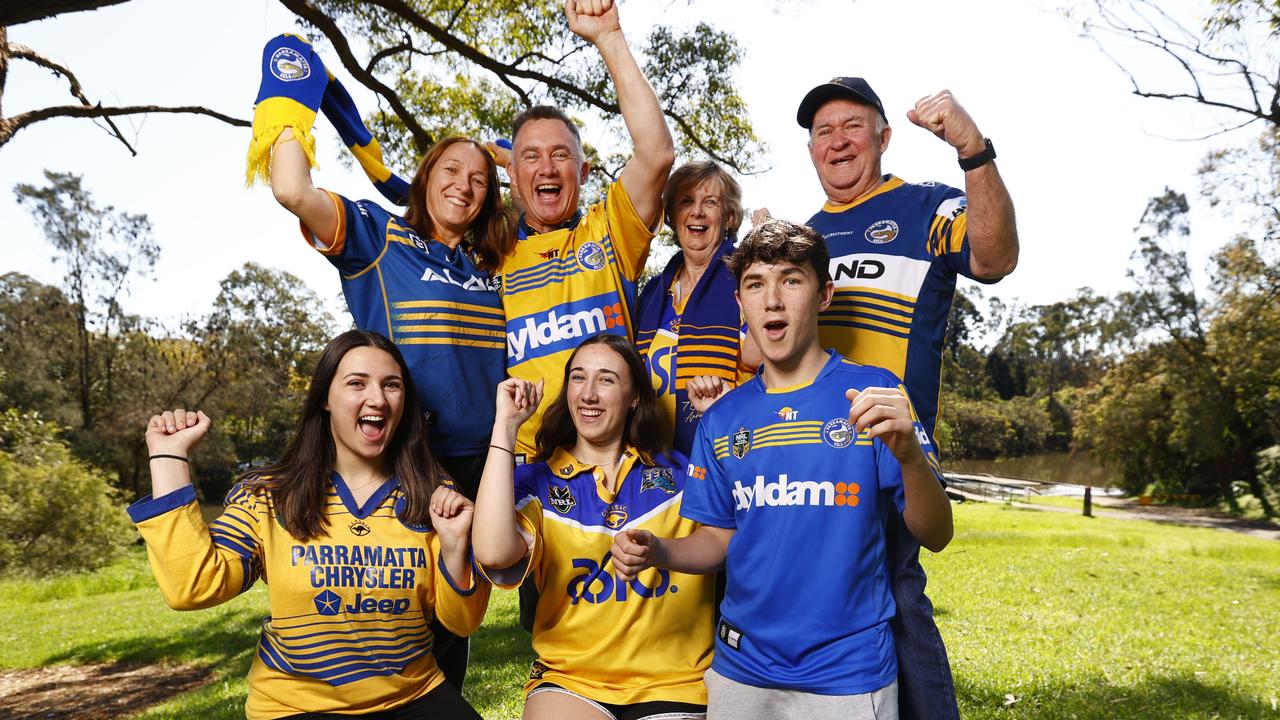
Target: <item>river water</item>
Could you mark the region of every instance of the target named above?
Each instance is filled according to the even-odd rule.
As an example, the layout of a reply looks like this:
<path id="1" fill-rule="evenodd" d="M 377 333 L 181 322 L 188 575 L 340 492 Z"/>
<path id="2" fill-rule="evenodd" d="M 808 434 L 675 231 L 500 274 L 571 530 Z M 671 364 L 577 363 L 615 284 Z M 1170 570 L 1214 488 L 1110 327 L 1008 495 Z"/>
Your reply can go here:
<path id="1" fill-rule="evenodd" d="M 1046 482 L 1103 487 L 1119 485 L 1119 474 L 1112 469 L 1104 466 L 1091 455 L 1082 453 L 1046 453 L 996 460 L 943 460 L 942 465 L 945 470 L 962 473 L 985 474 Z"/>

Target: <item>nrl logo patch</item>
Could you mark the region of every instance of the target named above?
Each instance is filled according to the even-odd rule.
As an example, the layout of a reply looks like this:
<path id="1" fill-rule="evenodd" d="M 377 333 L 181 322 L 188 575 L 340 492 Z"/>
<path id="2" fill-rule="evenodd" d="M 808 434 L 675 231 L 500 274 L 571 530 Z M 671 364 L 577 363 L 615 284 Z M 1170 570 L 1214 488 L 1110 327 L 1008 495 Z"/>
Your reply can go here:
<path id="1" fill-rule="evenodd" d="M 886 244 L 894 240 L 899 235 L 899 226 L 894 220 L 881 220 L 868 227 L 864 234 L 866 240 L 874 244 Z"/>
<path id="2" fill-rule="evenodd" d="M 641 492 L 655 489 L 659 489 L 668 494 L 675 494 L 677 490 L 670 468 L 657 468 L 646 468 L 642 472 Z"/>
<path id="3" fill-rule="evenodd" d="M 738 459 L 743 458 L 750 448 L 751 434 L 749 430 L 743 428 L 735 432 L 731 437 L 731 451 L 734 457 Z"/>
<path id="4" fill-rule="evenodd" d="M 553 509 L 562 514 L 566 514 L 576 506 L 576 500 L 573 495 L 569 486 L 555 486 L 553 485 L 549 487 L 549 501 Z"/>

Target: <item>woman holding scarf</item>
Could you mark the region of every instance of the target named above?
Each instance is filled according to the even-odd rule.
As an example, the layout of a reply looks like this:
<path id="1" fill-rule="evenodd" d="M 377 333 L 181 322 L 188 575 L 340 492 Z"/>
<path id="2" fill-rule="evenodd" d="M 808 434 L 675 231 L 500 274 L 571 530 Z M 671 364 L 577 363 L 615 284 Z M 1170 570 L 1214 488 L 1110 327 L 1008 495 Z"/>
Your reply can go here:
<path id="1" fill-rule="evenodd" d="M 734 235 L 742 221 L 741 188 L 731 175 L 713 161 L 690 162 L 674 170 L 663 193 L 664 215 L 681 248 L 658 277 L 646 284 L 638 302 L 637 345 L 644 359 L 657 395 L 665 431 L 677 451 L 689 455 L 702 407 L 750 375 L 758 361 L 741 330 L 740 312 L 735 297 L 736 285 L 723 260 L 734 250 Z"/>

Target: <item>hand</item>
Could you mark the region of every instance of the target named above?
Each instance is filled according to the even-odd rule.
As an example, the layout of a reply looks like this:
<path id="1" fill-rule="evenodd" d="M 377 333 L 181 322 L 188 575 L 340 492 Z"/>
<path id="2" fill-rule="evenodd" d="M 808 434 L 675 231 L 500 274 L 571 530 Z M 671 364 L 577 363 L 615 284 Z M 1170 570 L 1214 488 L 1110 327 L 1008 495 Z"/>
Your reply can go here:
<path id="1" fill-rule="evenodd" d="M 496 165 L 500 168 L 504 168 L 511 164 L 512 156 L 512 150 L 510 141 L 505 139 L 500 139 L 495 141 L 489 141 L 485 143 L 485 147 L 494 159 Z"/>
<path id="2" fill-rule="evenodd" d="M 616 534 L 611 549 L 612 561 L 617 579 L 624 581 L 635 579 L 639 572 L 654 565 L 653 561 L 657 540 L 650 531 L 639 529 L 628 529 Z"/>
<path id="3" fill-rule="evenodd" d="M 751 213 L 751 222 L 753 227 L 757 227 L 772 219 L 770 212 L 767 208 L 763 207 L 755 210 Z"/>
<path id="4" fill-rule="evenodd" d="M 170 454 L 188 457 L 206 435 L 211 427 L 211 419 L 201 411 L 193 412 L 178 408 L 152 416 L 146 426 L 145 439 L 149 455 Z"/>
<path id="5" fill-rule="evenodd" d="M 870 439 L 880 437 L 902 464 L 923 457 L 919 441 L 916 435 L 910 402 L 899 388 L 870 387 L 860 392 L 850 388 L 844 395 L 851 403 L 848 420 L 858 434 L 868 429 Z"/>
<path id="6" fill-rule="evenodd" d="M 720 377 L 712 376 L 697 376 L 689 380 L 686 386 L 687 395 L 694 410 L 701 414 L 706 412 L 718 399 L 735 387 Z"/>
<path id="7" fill-rule="evenodd" d="M 948 89 L 937 94 L 921 98 L 907 114 L 908 119 L 913 123 L 928 130 L 955 148 L 960 158 L 968 158 L 985 150 L 985 139 L 968 113 L 954 98 Z"/>
<path id="8" fill-rule="evenodd" d="M 622 32 L 615 0 L 566 0 L 565 13 L 571 31 L 594 45 L 599 45 L 601 38 L 610 32 Z"/>
<path id="9" fill-rule="evenodd" d="M 468 543 L 474 508 L 473 503 L 460 493 L 448 486 L 439 486 L 433 493 L 430 502 L 429 510 L 432 526 L 439 536 L 443 550 L 453 550 Z"/>
<path id="10" fill-rule="evenodd" d="M 515 378 L 508 378 L 499 384 L 497 390 L 495 424 L 502 422 L 508 423 L 517 428 L 530 418 L 536 411 L 542 399 L 544 380 L 540 380 L 536 385 L 526 380 Z"/>

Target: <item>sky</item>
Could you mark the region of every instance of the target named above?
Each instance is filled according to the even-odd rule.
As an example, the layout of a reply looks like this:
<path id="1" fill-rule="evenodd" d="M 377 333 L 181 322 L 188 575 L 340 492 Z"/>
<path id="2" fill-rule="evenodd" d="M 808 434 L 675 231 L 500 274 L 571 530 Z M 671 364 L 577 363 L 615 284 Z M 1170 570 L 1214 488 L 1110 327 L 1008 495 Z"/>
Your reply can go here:
<path id="1" fill-rule="evenodd" d="M 795 122 L 795 108 L 808 89 L 839 74 L 867 77 L 885 105 L 893 133 L 883 169 L 909 180 L 964 184 L 952 148 L 906 120 L 906 111 L 921 97 L 949 88 L 998 149 L 997 164 L 1014 200 L 1023 252 L 1016 273 L 983 291 L 1008 303 L 1040 304 L 1066 299 L 1083 286 L 1105 295 L 1131 287 L 1125 273 L 1137 243 L 1134 231 L 1148 200 L 1168 186 L 1194 197 L 1198 187 L 1195 169 L 1210 149 L 1250 141 L 1256 129 L 1194 141 L 1231 120 L 1197 106 L 1133 97 L 1128 80 L 1053 4 L 1039 0 L 777 0 L 760 3 L 730 0 L 623 0 L 620 9 L 624 30 L 636 49 L 654 22 L 689 26 L 703 20 L 734 32 L 745 53 L 736 76 L 757 133 L 768 145 L 767 171 L 742 179 L 746 208 L 768 207 L 775 217 L 804 221 L 824 199 L 805 147 L 807 135 Z M 124 308 L 177 326 L 182 318 L 208 312 L 223 277 L 249 260 L 300 275 L 336 317 L 342 313 L 337 272 L 303 243 L 293 217 L 276 205 L 267 187 L 244 188 L 244 157 L 250 131 L 192 115 L 152 115 L 116 119 L 140 153 L 133 158 L 117 140 L 83 118 L 44 121 L 19 132 L 0 152 L 0 272 L 19 271 L 54 285 L 62 279 L 42 230 L 13 198 L 15 183 L 43 183 L 43 169 L 79 173 L 99 204 L 150 216 L 162 252 L 152 277 L 135 284 Z M 57 59 L 75 71 L 89 96 L 106 104 L 199 104 L 248 120 L 257 88 L 261 46 L 270 36 L 297 28 L 294 16 L 273 0 L 170 1 L 135 0 L 122 5 L 11 27 L 8 38 Z M 27 63 L 13 62 L 3 100 L 5 114 L 71 101 L 64 81 Z M 363 175 L 345 170 L 337 159 L 342 146 L 323 120 L 318 125 L 320 168 L 312 173 L 316 184 L 351 197 L 377 197 Z M 1197 269 L 1235 232 L 1230 222 L 1193 197 L 1192 236 L 1183 243 Z M 1174 69 L 1144 56 L 1121 56 L 1135 61 L 1139 77 L 1172 80 Z M 1194 26 L 1194 3 L 1179 1 L 1161 5 Z M 363 109 L 375 103 L 332 61 Z M 606 140 L 586 127 L 587 142 Z"/>

